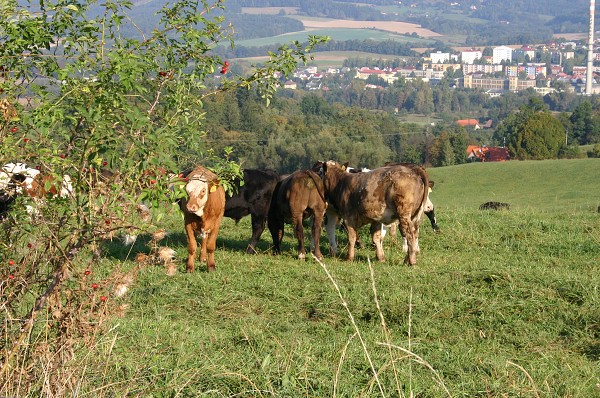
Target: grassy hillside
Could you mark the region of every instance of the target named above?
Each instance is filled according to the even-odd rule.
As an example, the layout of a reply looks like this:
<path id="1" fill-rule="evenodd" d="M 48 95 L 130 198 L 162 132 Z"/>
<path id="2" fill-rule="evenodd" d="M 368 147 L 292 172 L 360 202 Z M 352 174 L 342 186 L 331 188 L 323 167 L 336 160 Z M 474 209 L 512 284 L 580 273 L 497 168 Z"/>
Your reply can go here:
<path id="1" fill-rule="evenodd" d="M 247 217 L 238 224 L 226 218 L 218 240 L 217 272 L 209 274 L 201 267 L 193 274 L 183 273 L 186 252 L 182 221 L 175 211 L 163 224 L 170 234 L 162 243 L 177 250 L 178 273 L 169 277 L 160 265 L 142 266 L 127 295 L 121 298 L 110 296 L 106 312 L 119 315 L 106 319 L 106 332 L 76 356 L 70 383 L 80 396 L 225 397 L 318 397 L 327 396 L 350 397 L 591 397 L 600 394 L 600 295 L 600 216 L 595 210 L 600 199 L 600 160 L 474 164 L 428 170 L 436 183 L 433 198 L 438 207 L 441 233 L 435 234 L 427 224 L 421 227 L 420 253 L 416 267 L 404 266 L 398 242 L 385 238 L 386 263 L 368 264 L 375 254 L 371 248 L 360 249 L 354 262 L 326 257 L 323 263 L 296 260 L 295 245 L 288 225 L 281 256 L 271 256 L 268 232 L 259 244 L 260 254 L 253 256 L 242 253 L 251 230 Z M 106 246 L 94 277 L 100 279 L 103 269 L 133 269 L 136 253 L 149 251 L 140 238 L 132 250 L 115 241 Z M 514 204 L 510 212 L 478 211 L 480 202 L 497 199 Z M 345 234 L 338 232 L 343 258 L 346 248 Z M 322 241 L 324 253 L 328 253 L 325 237 Z"/>
<path id="2" fill-rule="evenodd" d="M 594 211 L 600 206 L 600 159 L 578 159 L 572 160 L 523 161 L 513 161 L 501 163 L 476 163 L 440 168 L 429 169 L 430 178 L 436 183 L 432 197 L 438 207 L 454 209 L 472 209 L 487 201 L 509 202 L 514 208 L 525 210 L 534 208 L 538 211 L 563 211 L 568 212 L 577 210 Z"/>

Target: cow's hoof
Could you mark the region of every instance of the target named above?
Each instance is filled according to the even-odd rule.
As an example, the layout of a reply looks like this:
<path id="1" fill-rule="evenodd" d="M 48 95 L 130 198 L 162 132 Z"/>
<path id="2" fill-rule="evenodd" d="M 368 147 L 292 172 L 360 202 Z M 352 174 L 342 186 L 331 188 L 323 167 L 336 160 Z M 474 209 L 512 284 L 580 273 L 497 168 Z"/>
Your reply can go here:
<path id="1" fill-rule="evenodd" d="M 298 259 L 303 260 L 305 260 L 306 255 L 303 253 L 299 253 L 298 255 Z"/>
<path id="2" fill-rule="evenodd" d="M 215 272 L 216 270 L 216 266 L 214 265 L 210 265 L 212 266 L 208 266 L 208 272 Z"/>
<path id="3" fill-rule="evenodd" d="M 246 254 L 257 254 L 257 252 L 254 247 L 250 246 L 248 246 L 246 250 Z"/>

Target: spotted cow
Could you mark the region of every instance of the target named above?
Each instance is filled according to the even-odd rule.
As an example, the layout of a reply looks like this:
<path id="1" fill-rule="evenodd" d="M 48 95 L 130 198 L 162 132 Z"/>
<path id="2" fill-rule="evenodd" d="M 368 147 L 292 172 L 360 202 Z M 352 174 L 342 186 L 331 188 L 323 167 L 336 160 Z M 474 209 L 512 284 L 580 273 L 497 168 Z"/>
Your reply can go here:
<path id="1" fill-rule="evenodd" d="M 19 195 L 23 195 L 30 198 L 32 202 L 26 206 L 29 213 L 35 213 L 37 205 L 41 204 L 47 197 L 67 197 L 72 196 L 74 192 L 71 179 L 69 175 L 64 175 L 60 177 L 45 173 L 24 163 L 17 162 L 15 163 L 7 163 L 0 168 L 0 217 L 5 216 L 12 204 Z"/>
<path id="2" fill-rule="evenodd" d="M 304 259 L 306 255 L 304 241 L 304 233 L 303 220 L 313 217 L 311 240 L 315 256 L 321 260 L 322 256 L 319 245 L 322 222 L 327 206 L 324 193 L 323 182 L 318 174 L 310 170 L 298 170 L 277 183 L 274 191 L 268 216 L 268 225 L 274 244 L 274 253 L 280 254 L 285 222 L 292 222 L 294 234 L 298 241 L 298 258 Z"/>
<path id="3" fill-rule="evenodd" d="M 381 167 L 366 173 L 347 173 L 344 166 L 334 161 L 329 161 L 321 164 L 325 191 L 329 204 L 326 217 L 335 219 L 342 217 L 346 223 L 349 240 L 348 259 L 353 260 L 358 228 L 370 223 L 372 239 L 376 249 L 376 257 L 380 262 L 385 260 L 381 236 L 381 225 L 398 221 L 402 235 L 408 240 L 408 251 L 404 262 L 412 265 L 416 264 L 417 242 L 420 222 L 428 197 L 428 191 L 429 179 L 424 169 L 419 167 L 411 167 L 404 165 L 394 165 Z M 332 246 L 333 255 L 337 248 Z"/>
<path id="4" fill-rule="evenodd" d="M 208 272 L 216 270 L 214 255 L 217 237 L 225 210 L 225 190 L 220 184 L 219 178 L 216 174 L 202 166 L 198 166 L 187 174 L 186 185 L 187 198 L 183 198 L 179 201 L 179 205 L 184 215 L 185 232 L 187 237 L 188 254 L 186 270 L 193 273 L 197 249 L 197 234 L 201 239 L 201 246 L 200 261 L 207 263 Z"/>

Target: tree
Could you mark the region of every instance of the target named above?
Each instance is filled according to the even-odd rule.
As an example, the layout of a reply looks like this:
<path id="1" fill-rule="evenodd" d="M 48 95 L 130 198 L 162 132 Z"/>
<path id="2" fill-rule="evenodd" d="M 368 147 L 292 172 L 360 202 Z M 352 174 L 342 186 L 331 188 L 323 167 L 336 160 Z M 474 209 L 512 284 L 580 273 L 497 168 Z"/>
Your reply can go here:
<path id="1" fill-rule="evenodd" d="M 295 42 L 269 54 L 269 60 L 246 76 L 231 75 L 229 62 L 211 52 L 221 40 L 232 43 L 232 27 L 223 25 L 223 0 L 212 3 L 187 0 L 174 1 L 158 11 L 158 24 L 151 33 L 138 32 L 138 38 L 124 37 L 123 29 L 135 29 L 126 16 L 132 2 L 110 0 L 91 9 L 92 1 L 75 2 L 59 0 L 55 2 L 40 2 L 30 9 L 11 1 L 0 5 L 0 64 L 6 72 L 0 81 L 1 100 L 11 111 L 0 116 L 0 160 L 2 165 L 15 160 L 36 166 L 40 172 L 57 180 L 69 175 L 74 187 L 70 198 L 47 197 L 32 216 L 22 209 L 35 203 L 23 195 L 0 226 L 0 258 L 16 258 L 0 271 L 3 282 L 10 274 L 15 283 L 0 286 L 3 303 L 3 344 L 0 350 L 0 373 L 16 390 L 1 390 L 6 396 L 54 396 L 64 387 L 72 354 L 97 333 L 100 322 L 111 310 L 110 299 L 119 271 L 107 276 L 102 285 L 102 303 L 85 283 L 98 261 L 97 247 L 103 239 L 127 230 L 155 234 L 159 228 L 151 223 L 141 223 L 134 206 L 142 201 L 155 208 L 181 194 L 184 183 L 169 174 L 200 162 L 217 170 L 224 186 L 231 189 L 231 178 L 240 174 L 240 166 L 230 161 L 231 150 L 213 157 L 204 127 L 204 101 L 215 94 L 240 87 L 259 92 L 267 105 L 280 84 L 274 72 L 290 75 L 298 63 L 307 62 L 307 53 L 326 39 L 310 36 L 307 46 Z M 113 176 L 107 185 L 100 183 L 101 169 Z M 47 340 L 24 341 L 31 335 L 44 335 Z M 44 371 L 53 373 L 53 383 L 45 383 Z M 227 120 L 234 126 L 238 122 L 233 117 Z"/>
<path id="2" fill-rule="evenodd" d="M 532 159 L 544 159 L 557 158 L 561 149 L 564 145 L 565 129 L 562 123 L 550 113 L 547 111 L 537 110 L 533 107 L 524 106 L 517 114 L 509 116 L 499 128 L 496 133 L 496 139 L 502 140 L 504 137 L 512 158 L 521 160 Z"/>

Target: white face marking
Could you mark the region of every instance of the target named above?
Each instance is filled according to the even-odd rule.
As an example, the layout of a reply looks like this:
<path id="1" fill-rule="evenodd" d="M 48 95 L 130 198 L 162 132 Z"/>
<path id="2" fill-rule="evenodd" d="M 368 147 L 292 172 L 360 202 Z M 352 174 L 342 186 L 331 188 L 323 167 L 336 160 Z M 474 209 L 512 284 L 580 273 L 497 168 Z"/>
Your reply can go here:
<path id="1" fill-rule="evenodd" d="M 428 197 L 427 200 L 425 204 L 424 210 L 425 212 L 429 212 L 433 210 L 434 208 L 433 204 L 432 203 Z"/>
<path id="2" fill-rule="evenodd" d="M 186 190 L 187 192 L 190 197 L 199 197 L 205 194 L 207 190 L 208 186 L 207 182 L 203 180 L 190 180 L 186 186 Z"/>
<path id="3" fill-rule="evenodd" d="M 203 216 L 204 207 L 208 199 L 208 183 L 204 180 L 191 179 L 186 185 L 186 190 L 188 194 L 189 198 L 187 206 L 188 210 L 199 217 Z"/>

